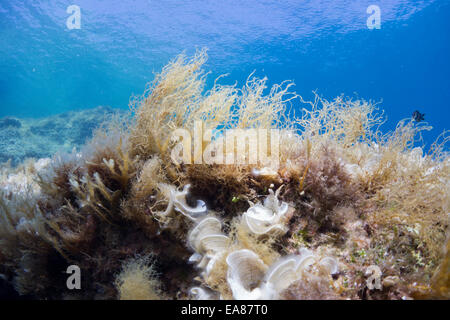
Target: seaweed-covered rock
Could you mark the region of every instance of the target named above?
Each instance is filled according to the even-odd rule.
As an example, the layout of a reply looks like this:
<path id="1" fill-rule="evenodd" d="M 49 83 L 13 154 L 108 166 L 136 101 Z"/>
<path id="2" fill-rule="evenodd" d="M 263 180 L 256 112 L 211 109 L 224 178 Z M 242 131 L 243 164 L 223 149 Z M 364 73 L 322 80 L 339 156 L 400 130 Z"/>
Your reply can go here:
<path id="1" fill-rule="evenodd" d="M 36 161 L 31 159 L 16 167 L 0 166 L 0 280 L 0 296 L 14 297 L 13 287 L 20 295 L 40 299 L 181 299 L 185 298 L 212 299 L 268 298 L 279 299 L 377 299 L 448 298 L 450 178 L 450 160 L 446 144 L 450 139 L 446 132 L 433 146 L 431 154 L 425 155 L 421 148 L 414 148 L 417 136 L 429 127 L 401 120 L 394 132 L 384 135 L 377 129 L 382 120 L 371 103 L 338 97 L 330 102 L 318 97 L 305 108 L 301 118 L 289 119 L 286 103 L 297 96 L 288 94 L 289 85 L 276 85 L 265 96 L 266 79 L 249 79 L 243 89 L 217 85 L 205 93 L 205 78 L 201 66 L 206 60 L 206 54 L 201 52 L 190 61 L 180 56 L 158 74 L 143 95 L 131 101 L 132 118 L 122 123 L 115 121 L 96 131 L 89 143 L 78 151 Z M 224 128 L 276 129 L 281 131 L 279 166 L 268 167 L 262 163 L 234 164 L 178 163 L 172 156 L 177 147 L 172 138 L 176 128 L 192 133 L 199 121 L 225 135 Z M 40 119 L 27 119 L 0 129 L 0 156 L 17 162 L 28 156 L 46 157 L 61 149 L 79 147 L 113 110 L 108 108 L 97 108 Z M 75 293 L 65 286 L 65 270 L 68 265 L 77 265 L 83 272 L 82 289 Z M 226 154 L 239 155 L 233 144 L 226 146 Z"/>

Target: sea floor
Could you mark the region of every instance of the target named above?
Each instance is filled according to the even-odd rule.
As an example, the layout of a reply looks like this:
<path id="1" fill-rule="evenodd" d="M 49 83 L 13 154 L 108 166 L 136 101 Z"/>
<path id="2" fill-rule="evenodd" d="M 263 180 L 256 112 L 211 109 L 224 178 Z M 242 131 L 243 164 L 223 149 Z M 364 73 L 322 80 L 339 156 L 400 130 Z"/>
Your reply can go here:
<path id="1" fill-rule="evenodd" d="M 124 112 L 121 110 L 100 106 L 95 108 L 76 111 L 72 111 L 40 118 L 28 118 L 6 117 L 0 118 L 0 163 L 4 163 L 10 160 L 13 166 L 18 165 L 28 158 L 33 158 L 37 159 L 50 157 L 59 152 L 71 152 L 73 148 L 79 149 L 87 140 L 91 138 L 94 130 L 102 123 L 102 119 L 106 119 L 113 114 Z"/>

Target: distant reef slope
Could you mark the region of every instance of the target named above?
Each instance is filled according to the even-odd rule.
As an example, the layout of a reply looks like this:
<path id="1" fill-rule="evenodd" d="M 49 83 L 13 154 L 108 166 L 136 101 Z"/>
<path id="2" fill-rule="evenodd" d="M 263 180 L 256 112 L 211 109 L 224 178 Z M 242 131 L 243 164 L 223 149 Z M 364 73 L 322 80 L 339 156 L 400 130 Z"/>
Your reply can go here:
<path id="1" fill-rule="evenodd" d="M 99 119 L 106 119 L 114 114 L 120 113 L 123 111 L 109 107 L 99 106 L 99 107 L 77 111 L 71 111 L 47 117 L 39 118 L 24 118 L 8 117 L 0 118 L 0 164 L 11 160 L 11 165 L 17 165 L 27 158 L 41 158 L 50 157 L 58 151 L 70 152 L 74 148 L 78 148 L 85 144 L 86 141 L 92 137 L 93 130 L 99 125 Z"/>

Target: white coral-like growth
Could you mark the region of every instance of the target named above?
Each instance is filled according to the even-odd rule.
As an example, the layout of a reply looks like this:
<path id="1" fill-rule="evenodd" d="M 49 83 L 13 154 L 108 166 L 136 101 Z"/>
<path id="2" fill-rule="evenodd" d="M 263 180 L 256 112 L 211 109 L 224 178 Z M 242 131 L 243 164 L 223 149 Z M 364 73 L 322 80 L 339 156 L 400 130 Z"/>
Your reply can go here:
<path id="1" fill-rule="evenodd" d="M 261 259 L 252 251 L 245 249 L 241 250 L 235 251 L 228 255 L 226 261 L 228 266 L 227 281 L 235 299 L 242 300 L 255 300 L 262 299 L 263 295 L 262 291 L 260 287 L 260 283 L 267 269 L 267 267 Z"/>
<path id="2" fill-rule="evenodd" d="M 320 259 L 309 250 L 304 248 L 299 250 L 298 254 L 286 256 L 269 266 L 253 251 L 246 249 L 236 250 L 229 253 L 230 238 L 222 232 L 222 224 L 220 220 L 211 216 L 199 218 L 204 214 L 201 208 L 190 208 L 187 204 L 185 199 L 189 186 L 185 186 L 183 192 L 173 193 L 175 189 L 171 189 L 173 200 L 172 206 L 196 222 L 196 224 L 188 235 L 188 244 L 195 253 L 190 257 L 189 262 L 194 263 L 201 269 L 203 278 L 207 278 L 214 267 L 215 263 L 226 256 L 227 270 L 227 282 L 231 290 L 234 299 L 242 300 L 273 299 L 278 299 L 281 293 L 293 283 L 309 277 L 327 276 L 338 272 L 338 263 L 334 258 L 328 257 Z M 287 220 L 288 204 L 279 200 L 278 197 L 281 187 L 275 193 L 270 189 L 269 194 L 262 204 L 254 205 L 244 213 L 241 222 L 249 231 L 257 235 L 265 234 L 273 231 L 286 232 L 285 224 Z M 193 287 L 190 292 L 192 297 L 198 299 L 212 299 L 219 294 L 203 287 Z M 187 207 L 188 211 L 184 211 Z"/>
<path id="3" fill-rule="evenodd" d="M 265 299 L 276 299 L 282 291 L 289 287 L 290 284 L 302 278 L 304 271 L 310 266 L 315 263 L 315 257 L 312 252 L 306 249 L 302 249 L 298 255 L 291 255 L 281 258 L 270 267 L 264 279 L 265 295 Z"/>
<path id="4" fill-rule="evenodd" d="M 312 252 L 306 249 L 300 250 L 299 254 L 287 256 L 280 259 L 269 267 L 252 251 L 245 249 L 232 252 L 226 259 L 228 267 L 227 281 L 235 299 L 275 299 L 279 298 L 281 292 L 286 289 L 293 283 L 311 275 L 311 270 L 314 266 L 320 275 L 325 275 L 335 274 L 338 270 L 338 266 L 337 262 L 334 258 L 328 257 L 319 260 Z"/>
<path id="5" fill-rule="evenodd" d="M 47 170 L 51 163 L 51 159 L 47 158 L 43 158 L 33 162 L 30 161 L 27 165 L 19 169 L 11 169 L 4 165 L 4 168 L 0 168 L 0 191 L 8 195 L 14 194 L 15 195 L 33 195 L 38 196 L 40 193 L 40 187 L 37 182 L 38 175 L 44 174 Z"/>
<path id="6" fill-rule="evenodd" d="M 269 167 L 264 167 L 260 168 L 253 168 L 251 172 L 253 176 L 258 177 L 272 178 L 276 178 L 279 176 L 277 171 Z"/>
<path id="7" fill-rule="evenodd" d="M 162 193 L 165 195 L 168 200 L 168 204 L 165 211 L 160 213 L 163 216 L 167 216 L 174 210 L 181 213 L 192 221 L 196 221 L 207 213 L 207 208 L 205 203 L 201 200 L 197 200 L 196 206 L 194 207 L 189 206 L 187 202 L 186 197 L 188 195 L 190 186 L 189 184 L 185 185 L 182 191 L 177 190 L 175 186 L 163 183 L 160 183 L 158 186 Z"/>
<path id="8" fill-rule="evenodd" d="M 242 222 L 253 234 L 260 235 L 272 232 L 278 232 L 285 233 L 287 230 L 285 225 L 286 215 L 289 209 L 288 204 L 284 202 L 280 202 L 278 198 L 281 187 L 274 193 L 272 189 L 269 189 L 269 194 L 264 201 L 263 204 L 257 204 L 252 206 L 243 214 Z"/>
<path id="9" fill-rule="evenodd" d="M 194 287 L 190 289 L 190 294 L 192 299 L 197 300 L 217 300 L 218 296 L 216 293 L 211 290 L 200 287 Z"/>
<path id="10" fill-rule="evenodd" d="M 214 217 L 206 217 L 200 221 L 191 231 L 188 236 L 188 240 L 189 246 L 196 252 L 190 257 L 189 262 L 196 263 L 199 268 L 204 270 L 206 276 L 208 275 L 212 269 L 215 263 L 221 256 L 228 246 L 230 241 L 229 237 L 223 234 L 221 230 L 221 221 Z"/>

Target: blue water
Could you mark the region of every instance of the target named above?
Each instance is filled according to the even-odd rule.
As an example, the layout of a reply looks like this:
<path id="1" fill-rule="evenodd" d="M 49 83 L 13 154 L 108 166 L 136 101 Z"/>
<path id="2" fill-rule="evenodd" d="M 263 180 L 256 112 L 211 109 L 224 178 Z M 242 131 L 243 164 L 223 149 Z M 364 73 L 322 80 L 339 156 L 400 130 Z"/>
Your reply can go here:
<path id="1" fill-rule="evenodd" d="M 41 1 L 29 0 L 0 0 L 0 116 L 40 117 L 71 110 L 106 105 L 125 109 L 132 94 L 139 94 L 157 71 L 182 50 L 191 55 L 197 48 L 208 47 L 209 59 L 206 68 L 212 71 L 211 79 L 222 73 L 230 73 L 225 83 L 237 81 L 240 86 L 254 69 L 259 77 L 267 75 L 272 84 L 289 78 L 297 84 L 295 90 L 306 98 L 311 98 L 313 89 L 327 99 L 340 94 L 381 101 L 388 117 L 386 129 L 391 129 L 398 120 L 408 117 L 417 109 L 426 114 L 425 118 L 435 129 L 423 136 L 428 144 L 444 129 L 449 129 L 450 109 L 450 1 L 410 1 L 406 0 L 378 1 L 226 0 L 209 1 L 193 0 L 148 0 L 136 1 L 102 0 Z M 81 9 L 81 29 L 69 30 L 66 26 L 66 7 L 76 3 Z M 369 30 L 366 24 L 368 16 L 366 9 L 373 3 L 381 8 L 381 29 Z"/>

